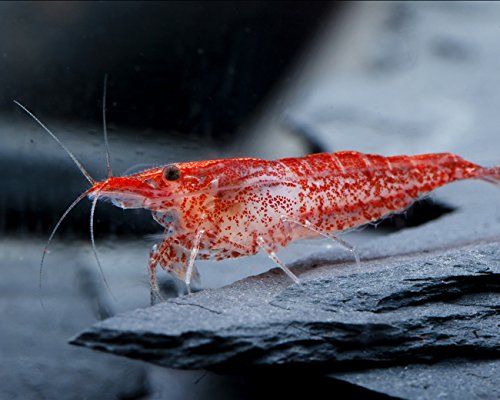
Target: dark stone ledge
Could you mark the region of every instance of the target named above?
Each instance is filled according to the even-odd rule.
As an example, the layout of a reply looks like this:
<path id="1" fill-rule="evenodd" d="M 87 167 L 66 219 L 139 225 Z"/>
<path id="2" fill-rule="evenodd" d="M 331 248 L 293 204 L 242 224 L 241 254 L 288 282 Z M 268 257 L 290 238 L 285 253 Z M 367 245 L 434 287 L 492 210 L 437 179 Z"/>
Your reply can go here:
<path id="1" fill-rule="evenodd" d="M 304 277 L 302 285 L 291 285 L 275 271 L 249 278 L 222 289 L 202 291 L 193 295 L 170 300 L 157 306 L 120 315 L 97 324 L 71 340 L 74 344 L 139 359 L 174 368 L 232 370 L 266 366 L 315 367 L 339 371 L 461 357 L 472 359 L 497 358 L 500 353 L 498 342 L 498 293 L 500 289 L 500 242 L 493 242 L 425 256 L 379 261 L 364 271 L 342 276 L 336 268 L 325 266 Z"/>

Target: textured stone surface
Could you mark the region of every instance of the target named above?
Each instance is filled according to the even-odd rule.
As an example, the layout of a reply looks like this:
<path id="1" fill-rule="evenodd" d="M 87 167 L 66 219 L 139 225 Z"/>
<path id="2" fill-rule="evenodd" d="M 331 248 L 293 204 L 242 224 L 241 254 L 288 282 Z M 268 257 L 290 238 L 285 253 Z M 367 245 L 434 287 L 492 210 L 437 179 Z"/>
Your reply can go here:
<path id="1" fill-rule="evenodd" d="M 404 259 L 375 263 L 364 272 L 342 275 L 334 268 L 321 268 L 306 276 L 302 284 L 290 286 L 273 271 L 258 277 L 250 278 L 220 290 L 207 290 L 193 295 L 171 300 L 154 307 L 120 315 L 100 323 L 76 337 L 73 343 L 177 368 L 207 368 L 230 369 L 269 365 L 314 365 L 331 369 L 360 368 L 382 364 L 454 357 L 499 357 L 498 332 L 496 313 L 498 304 L 496 292 L 500 289 L 500 244 L 496 242 L 414 259 Z"/>
<path id="2" fill-rule="evenodd" d="M 439 398 L 456 399 L 500 399 L 500 390 L 497 379 L 500 375 L 500 361 L 496 360 L 470 361 L 472 360 L 460 360 L 446 361 L 430 365 L 418 364 L 385 368 L 359 372 L 336 373 L 331 376 L 353 384 L 368 388 L 375 391 L 399 398 L 418 399 L 435 399 Z"/>

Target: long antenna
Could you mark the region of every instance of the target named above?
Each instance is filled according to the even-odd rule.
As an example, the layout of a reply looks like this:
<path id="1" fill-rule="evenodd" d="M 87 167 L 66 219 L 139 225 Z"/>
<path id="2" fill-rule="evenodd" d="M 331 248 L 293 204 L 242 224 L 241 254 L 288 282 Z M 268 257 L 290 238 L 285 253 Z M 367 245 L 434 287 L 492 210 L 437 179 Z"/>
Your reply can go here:
<path id="1" fill-rule="evenodd" d="M 50 135 L 66 152 L 74 162 L 82 173 L 93 186 L 96 182 L 85 169 L 81 163 L 78 160 L 56 136 L 31 112 L 24 106 L 16 100 L 13 102 L 18 106 L 30 116 Z"/>
<path id="2" fill-rule="evenodd" d="M 94 235 L 94 217 L 96 205 L 99 197 L 99 192 L 97 192 L 91 206 L 90 217 L 90 237 L 91 241 L 92 249 L 102 277 L 105 285 L 111 296 L 115 301 L 116 299 L 112 292 L 105 275 L 99 258 L 97 252 Z"/>
<path id="3" fill-rule="evenodd" d="M 43 250 L 43 252 L 40 264 L 39 277 L 39 289 L 43 288 L 42 287 L 43 266 L 45 257 L 48 252 L 49 246 L 55 234 L 62 222 L 72 209 L 89 193 L 89 189 L 81 194 L 78 198 L 74 200 L 72 204 L 67 208 L 56 224 L 51 233 Z"/>
<path id="4" fill-rule="evenodd" d="M 110 155 L 108 139 L 107 131 L 106 116 L 106 104 L 107 84 L 107 80 L 108 76 L 107 72 L 104 76 L 103 92 L 102 107 L 103 129 L 105 149 L 106 153 L 107 173 L 108 177 L 112 177 L 112 171 L 110 161 Z"/>

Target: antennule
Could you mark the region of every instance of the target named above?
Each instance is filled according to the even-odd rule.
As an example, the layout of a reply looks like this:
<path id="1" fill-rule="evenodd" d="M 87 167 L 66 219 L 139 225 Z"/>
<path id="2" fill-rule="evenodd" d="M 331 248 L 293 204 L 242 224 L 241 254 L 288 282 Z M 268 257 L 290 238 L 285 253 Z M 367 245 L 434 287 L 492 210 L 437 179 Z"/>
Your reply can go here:
<path id="1" fill-rule="evenodd" d="M 110 161 L 110 155 L 108 139 L 107 131 L 106 116 L 106 104 L 107 84 L 107 80 L 108 76 L 107 72 L 104 76 L 103 92 L 102 107 L 103 129 L 105 149 L 106 154 L 107 172 L 108 177 L 112 177 L 112 171 Z"/>
<path id="2" fill-rule="evenodd" d="M 56 136 L 31 112 L 24 106 L 16 100 L 12 101 L 18 106 L 36 121 L 55 141 L 62 147 L 74 162 L 85 177 L 93 186 L 96 182 L 85 169 L 81 163 L 78 160 Z"/>

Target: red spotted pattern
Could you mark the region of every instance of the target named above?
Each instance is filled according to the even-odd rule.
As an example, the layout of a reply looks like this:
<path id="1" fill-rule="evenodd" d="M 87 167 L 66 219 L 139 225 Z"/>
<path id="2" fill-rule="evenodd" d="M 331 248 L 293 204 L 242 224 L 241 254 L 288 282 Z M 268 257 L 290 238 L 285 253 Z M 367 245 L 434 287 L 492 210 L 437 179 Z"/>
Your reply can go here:
<path id="1" fill-rule="evenodd" d="M 316 232 L 293 223 L 283 221 L 282 217 L 302 223 L 308 222 L 321 232 L 338 232 L 378 219 L 390 213 L 399 211 L 410 205 L 414 200 L 440 186 L 460 179 L 479 178 L 496 182 L 500 179 L 500 167 L 484 168 L 449 153 L 386 157 L 350 151 L 346 152 L 315 154 L 300 158 L 288 158 L 272 161 L 249 158 L 225 159 L 175 164 L 180 169 L 180 178 L 171 182 L 163 176 L 164 168 L 156 168 L 126 177 L 113 177 L 95 184 L 89 195 L 110 199 L 121 208 L 145 208 L 151 210 L 155 219 L 168 230 L 164 239 L 152 253 L 151 266 L 157 263 L 183 280 L 197 231 L 204 230 L 199 245 L 198 259 L 223 259 L 255 254 L 259 249 L 257 238 L 262 237 L 271 248 L 284 246 L 299 238 L 315 236 Z"/>

